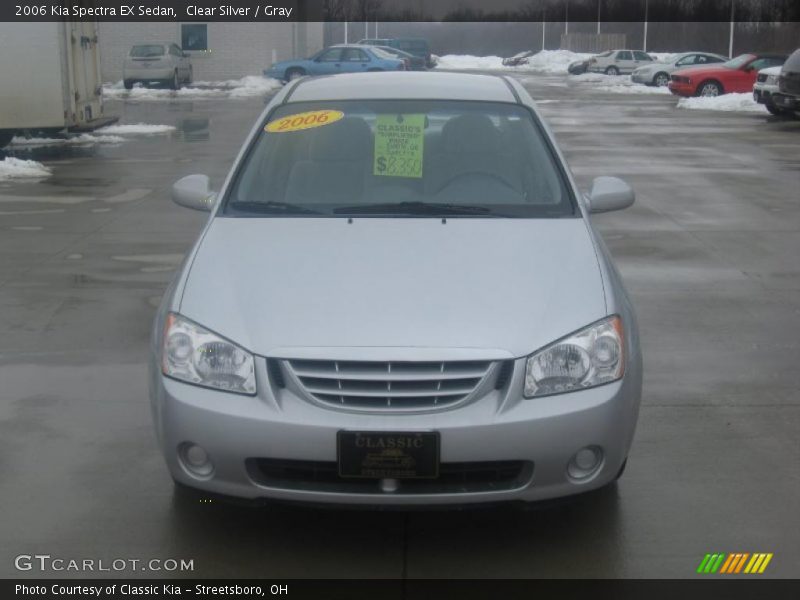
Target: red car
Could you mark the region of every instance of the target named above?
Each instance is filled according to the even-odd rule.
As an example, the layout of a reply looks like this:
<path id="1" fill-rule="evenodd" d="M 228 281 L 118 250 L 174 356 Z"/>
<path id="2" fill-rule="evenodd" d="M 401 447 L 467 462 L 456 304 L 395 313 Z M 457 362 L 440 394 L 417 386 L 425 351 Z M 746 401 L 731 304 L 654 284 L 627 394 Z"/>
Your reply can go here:
<path id="1" fill-rule="evenodd" d="M 759 70 L 764 68 L 782 65 L 786 61 L 787 55 L 757 53 L 751 53 L 738 56 L 724 63 L 711 64 L 706 67 L 695 67 L 673 71 L 668 87 L 672 93 L 681 96 L 717 96 L 722 94 L 735 92 L 746 93 L 751 93 Z"/>

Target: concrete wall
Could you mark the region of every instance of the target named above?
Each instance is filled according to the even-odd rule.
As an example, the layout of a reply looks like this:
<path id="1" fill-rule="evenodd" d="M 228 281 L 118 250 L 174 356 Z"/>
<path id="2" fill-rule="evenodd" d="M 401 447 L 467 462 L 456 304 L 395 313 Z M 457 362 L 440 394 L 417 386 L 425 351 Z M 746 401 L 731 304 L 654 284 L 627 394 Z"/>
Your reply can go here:
<path id="1" fill-rule="evenodd" d="M 323 23 L 240 23 L 208 22 L 208 52 L 192 52 L 192 62 L 195 81 L 213 81 L 235 79 L 248 75 L 257 75 L 272 62 L 273 57 L 282 60 L 300 56 L 307 56 L 323 47 Z M 181 31 L 179 23 L 139 22 L 100 22 L 99 35 L 102 64 L 102 76 L 104 81 L 114 82 L 121 79 L 124 59 L 133 44 L 159 41 L 181 43 Z"/>

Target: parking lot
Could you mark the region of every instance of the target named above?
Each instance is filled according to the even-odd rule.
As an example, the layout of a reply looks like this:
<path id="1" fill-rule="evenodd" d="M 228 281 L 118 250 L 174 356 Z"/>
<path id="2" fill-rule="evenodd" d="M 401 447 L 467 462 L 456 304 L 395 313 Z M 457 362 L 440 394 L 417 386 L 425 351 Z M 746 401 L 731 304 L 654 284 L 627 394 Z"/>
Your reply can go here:
<path id="1" fill-rule="evenodd" d="M 781 120 L 764 114 L 678 110 L 670 95 L 613 93 L 561 76 L 519 76 L 540 105 L 583 189 L 598 175 L 618 175 L 633 185 L 638 200 L 630 210 L 594 217 L 618 264 L 638 312 L 645 359 L 644 394 L 638 429 L 625 475 L 616 486 L 568 502 L 526 510 L 508 507 L 411 513 L 326 510 L 280 506 L 257 510 L 211 504 L 190 506 L 177 502 L 152 431 L 147 393 L 146 361 L 152 316 L 168 282 L 202 226 L 206 215 L 179 208 L 168 199 L 171 183 L 186 174 L 207 173 L 218 187 L 265 101 L 262 97 L 109 102 L 106 110 L 120 115 L 120 123 L 170 124 L 176 129 L 165 134 L 130 136 L 115 144 L 26 146 L 11 148 L 12 156 L 42 162 L 53 174 L 39 181 L 0 180 L 0 494 L 6 505 L 0 524 L 0 576 L 26 576 L 14 569 L 13 557 L 23 553 L 82 558 L 193 558 L 195 572 L 172 574 L 219 577 L 690 577 L 706 552 L 774 552 L 767 577 L 796 577 L 800 558 L 795 499 L 800 497 L 800 266 L 800 120 Z"/>

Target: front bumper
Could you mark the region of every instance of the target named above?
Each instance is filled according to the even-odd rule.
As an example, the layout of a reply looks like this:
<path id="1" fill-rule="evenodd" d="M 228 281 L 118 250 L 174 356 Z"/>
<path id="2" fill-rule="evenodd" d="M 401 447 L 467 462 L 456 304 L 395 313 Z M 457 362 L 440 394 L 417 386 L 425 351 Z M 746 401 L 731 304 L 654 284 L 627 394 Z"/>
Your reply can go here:
<path id="1" fill-rule="evenodd" d="M 447 505 L 520 500 L 535 501 L 571 495 L 598 488 L 614 480 L 627 456 L 635 428 L 641 392 L 641 379 L 633 369 L 620 381 L 583 391 L 527 400 L 522 398 L 524 359 L 516 360 L 513 375 L 502 390 L 493 389 L 478 399 L 457 408 L 416 414 L 353 413 L 316 405 L 293 392 L 270 383 L 265 359 L 257 359 L 258 395 L 253 397 L 231 394 L 189 385 L 162 376 L 156 364 L 151 364 L 151 403 L 157 434 L 169 471 L 177 482 L 206 492 L 239 498 L 372 506 Z M 377 481 L 344 481 L 323 486 L 309 482 L 277 483 L 266 480 L 253 467 L 261 459 L 280 459 L 317 464 L 335 465 L 337 454 L 336 438 L 339 430 L 372 431 L 439 431 L 442 465 L 499 461 L 518 461 L 525 466 L 514 481 L 504 486 L 448 488 L 437 489 L 435 482 L 425 488 L 403 487 L 402 480 L 397 491 L 382 491 Z M 590 477 L 578 483 L 566 474 L 567 465 L 576 452 L 589 445 L 603 449 L 602 466 Z M 188 442 L 204 447 L 213 464 L 213 474 L 201 478 L 190 473 L 179 457 L 179 447 Z"/>
<path id="2" fill-rule="evenodd" d="M 671 80 L 668 85 L 669 90 L 672 94 L 684 97 L 690 97 L 695 95 L 695 88 L 694 84 L 678 82 Z"/>
<path id="3" fill-rule="evenodd" d="M 772 104 L 777 107 L 783 109 L 796 111 L 800 111 L 800 97 L 786 94 L 781 92 L 775 92 L 771 97 Z"/>
<path id="4" fill-rule="evenodd" d="M 772 104 L 771 96 L 778 91 L 777 85 L 760 84 L 756 84 L 753 89 L 753 97 L 756 102 L 762 104 Z"/>
<path id="5" fill-rule="evenodd" d="M 652 83 L 653 79 L 653 74 L 649 73 L 639 73 L 635 72 L 631 74 L 631 80 L 635 83 L 644 84 L 648 84 Z"/>
<path id="6" fill-rule="evenodd" d="M 169 67 L 149 68 L 143 68 L 127 67 L 126 65 L 123 75 L 123 79 L 135 81 L 158 81 L 171 80 L 174 74 L 174 69 Z"/>

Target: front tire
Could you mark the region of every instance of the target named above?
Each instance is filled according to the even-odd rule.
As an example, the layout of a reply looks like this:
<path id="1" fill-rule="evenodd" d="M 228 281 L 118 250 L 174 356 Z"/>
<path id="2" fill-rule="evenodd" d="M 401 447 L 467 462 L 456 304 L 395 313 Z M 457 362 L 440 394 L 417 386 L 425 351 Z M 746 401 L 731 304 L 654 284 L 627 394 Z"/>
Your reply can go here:
<path id="1" fill-rule="evenodd" d="M 620 73 L 618 68 L 617 67 L 612 65 L 606 68 L 605 73 L 607 75 L 616 76 Z"/>
<path id="2" fill-rule="evenodd" d="M 724 92 L 722 86 L 718 82 L 710 80 L 705 81 L 701 82 L 697 89 L 697 96 L 706 97 L 716 97 L 722 95 Z"/>
<path id="3" fill-rule="evenodd" d="M 189 71 L 188 69 L 187 79 L 185 80 L 185 84 L 188 85 L 192 83 L 193 81 L 193 69 L 190 67 Z"/>
<path id="4" fill-rule="evenodd" d="M 670 76 L 665 72 L 661 72 L 656 74 L 653 80 L 653 84 L 658 87 L 663 87 L 667 86 L 670 80 Z"/>
<path id="5" fill-rule="evenodd" d="M 770 103 L 764 103 L 769 113 L 775 116 L 788 116 L 788 111 L 779 108 Z"/>
<path id="6" fill-rule="evenodd" d="M 173 74 L 172 80 L 169 82 L 169 86 L 171 90 L 176 90 L 180 89 L 181 86 L 180 81 L 177 70 L 175 70 Z"/>
<path id="7" fill-rule="evenodd" d="M 286 71 L 285 77 L 286 81 L 292 81 L 306 75 L 305 70 L 297 68 L 293 68 Z"/>

